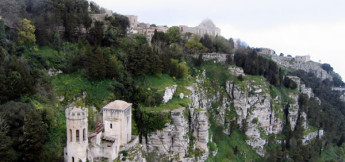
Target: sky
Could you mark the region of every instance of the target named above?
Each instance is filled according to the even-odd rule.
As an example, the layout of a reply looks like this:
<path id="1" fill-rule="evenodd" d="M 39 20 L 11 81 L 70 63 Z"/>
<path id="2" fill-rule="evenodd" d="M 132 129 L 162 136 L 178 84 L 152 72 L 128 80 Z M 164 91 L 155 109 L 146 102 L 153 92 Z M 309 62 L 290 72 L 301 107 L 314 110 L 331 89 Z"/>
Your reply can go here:
<path id="1" fill-rule="evenodd" d="M 318 62 L 331 64 L 335 72 L 339 73 L 345 81 L 345 0 L 211 0 L 108 0 L 92 0 L 100 6 L 121 14 L 138 16 L 138 21 L 160 25 L 176 26 L 181 25 L 196 26 L 203 20 L 207 18 L 211 19 L 221 30 L 221 35 L 227 38 L 234 38 L 243 40 L 252 47 L 266 47 L 275 50 L 278 54 L 282 53 L 293 56 L 300 55 L 310 55 L 312 60 Z"/>

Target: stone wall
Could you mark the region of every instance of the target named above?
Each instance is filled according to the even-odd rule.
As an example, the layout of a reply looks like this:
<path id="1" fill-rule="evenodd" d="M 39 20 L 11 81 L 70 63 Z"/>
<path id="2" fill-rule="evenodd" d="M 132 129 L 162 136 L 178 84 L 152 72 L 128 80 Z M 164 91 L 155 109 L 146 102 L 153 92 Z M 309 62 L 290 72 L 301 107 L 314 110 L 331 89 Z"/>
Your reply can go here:
<path id="1" fill-rule="evenodd" d="M 322 69 L 321 64 L 315 62 L 309 61 L 308 62 L 302 61 L 296 61 L 296 58 L 292 58 L 280 56 L 277 56 L 273 55 L 272 58 L 272 60 L 285 67 L 290 68 L 297 70 L 302 70 L 306 72 L 310 72 L 314 74 L 317 77 L 323 80 L 326 79 L 334 80 L 333 79 L 333 77 L 324 70 Z"/>

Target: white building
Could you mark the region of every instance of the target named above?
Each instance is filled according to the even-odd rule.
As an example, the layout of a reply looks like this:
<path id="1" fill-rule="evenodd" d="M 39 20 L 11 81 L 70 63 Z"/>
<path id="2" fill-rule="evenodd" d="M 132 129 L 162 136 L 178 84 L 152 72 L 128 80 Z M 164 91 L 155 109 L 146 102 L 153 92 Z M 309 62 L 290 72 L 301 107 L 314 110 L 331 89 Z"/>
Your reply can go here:
<path id="1" fill-rule="evenodd" d="M 188 32 L 202 36 L 205 36 L 203 35 L 207 34 L 211 36 L 215 36 L 220 35 L 221 30 L 219 29 L 221 28 L 216 27 L 214 23 L 209 19 L 205 19 L 205 20 L 201 22 L 198 26 L 194 27 L 190 27 L 183 25 L 181 25 L 179 26 L 180 30 L 181 33 L 184 34 Z"/>
<path id="2" fill-rule="evenodd" d="M 116 100 L 103 107 L 103 123 L 98 123 L 94 132 L 88 133 L 88 123 L 87 119 L 88 115 L 88 108 L 76 108 L 78 107 L 67 108 L 65 112 L 66 114 L 67 143 L 64 153 L 65 161 L 68 162 L 86 162 L 87 160 L 91 162 L 97 159 L 108 159 L 110 162 L 116 159 L 121 149 L 128 149 L 137 145 L 132 142 L 138 142 L 138 136 L 131 136 L 131 112 L 132 104 L 120 100 Z"/>

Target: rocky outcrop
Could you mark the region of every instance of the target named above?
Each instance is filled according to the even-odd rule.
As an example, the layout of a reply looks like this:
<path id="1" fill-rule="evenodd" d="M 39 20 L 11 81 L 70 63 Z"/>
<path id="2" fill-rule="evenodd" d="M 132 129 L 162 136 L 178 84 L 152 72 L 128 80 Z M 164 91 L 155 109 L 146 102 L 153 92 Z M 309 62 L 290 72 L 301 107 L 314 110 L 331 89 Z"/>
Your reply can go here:
<path id="1" fill-rule="evenodd" d="M 311 132 L 303 137 L 302 141 L 304 145 L 309 144 L 307 143 L 313 139 L 318 138 L 322 138 L 324 136 L 324 132 L 323 130 L 319 130 L 317 131 Z"/>
<path id="2" fill-rule="evenodd" d="M 279 56 L 272 56 L 272 60 L 273 60 L 279 64 L 288 68 L 291 68 L 297 70 L 302 70 L 306 72 L 310 72 L 314 74 L 317 77 L 323 80 L 326 79 L 334 80 L 333 79 L 333 77 L 324 70 L 322 68 L 320 63 L 318 63 L 310 61 L 304 62 L 298 61 L 297 62 L 295 58 Z"/>
<path id="3" fill-rule="evenodd" d="M 303 85 L 300 85 L 300 93 L 302 93 L 308 95 L 309 98 L 314 97 L 314 94 L 311 88 L 307 88 L 305 84 L 301 84 Z"/>
<path id="4" fill-rule="evenodd" d="M 245 76 L 243 69 L 239 67 L 237 67 L 231 66 L 233 67 L 229 67 L 230 74 L 235 76 L 239 76 L 240 75 Z"/>
<path id="5" fill-rule="evenodd" d="M 196 111 L 193 109 L 190 110 L 192 119 L 191 122 L 193 130 L 192 129 L 193 135 L 193 136 L 197 137 L 196 147 L 202 150 L 207 150 L 208 136 L 209 135 L 208 131 L 209 127 L 207 113 L 206 111 Z"/>
<path id="6" fill-rule="evenodd" d="M 187 97 L 191 100 L 188 108 L 182 108 L 171 111 L 172 123 L 167 123 L 164 129 L 151 134 L 148 138 L 146 147 L 149 151 L 156 148 L 160 153 L 168 155 L 173 158 L 177 157 L 179 158 L 174 160 L 191 161 L 202 161 L 206 160 L 209 152 L 207 145 L 210 139 L 209 136 L 209 117 L 211 117 L 216 124 L 223 126 L 223 131 L 226 135 L 231 133 L 231 129 L 230 121 L 235 121 L 240 127 L 244 128 L 247 138 L 246 143 L 251 146 L 259 155 L 264 156 L 265 152 L 264 146 L 267 144 L 267 139 L 270 134 L 280 134 L 283 130 L 285 114 L 284 110 L 286 107 L 287 115 L 292 131 L 296 128 L 297 121 L 300 116 L 307 120 L 307 113 L 301 112 L 298 103 L 298 98 L 300 93 L 306 93 L 310 98 L 314 96 L 311 88 L 307 88 L 303 83 L 301 85 L 299 77 L 288 76 L 298 84 L 298 90 L 289 92 L 286 95 L 288 102 L 283 103 L 282 94 L 278 94 L 272 93 L 273 89 L 263 76 L 251 79 L 246 79 L 241 82 L 230 80 L 226 82 L 225 88 L 215 88 L 206 77 L 206 72 L 204 71 L 197 78 L 196 83 L 187 87 L 191 92 Z M 242 69 L 234 67 L 229 69 L 231 75 L 244 75 Z M 191 155 L 190 150 L 200 150 L 203 154 L 197 158 Z M 304 141 L 309 141 L 317 137 L 312 133 L 304 136 Z M 301 126 L 310 131 L 305 119 Z M 231 117 L 231 120 L 227 115 L 229 112 L 236 113 L 235 117 Z M 189 112 L 189 117 L 185 116 L 186 112 Z"/>
<path id="7" fill-rule="evenodd" d="M 146 150 L 150 152 L 155 150 L 156 148 L 159 154 L 165 154 L 172 157 L 176 155 L 181 159 L 185 156 L 188 150 L 188 146 L 189 141 L 187 133 L 189 132 L 189 125 L 188 120 L 185 116 L 184 114 L 185 108 L 182 108 L 171 111 L 171 123 L 166 123 L 166 127 L 162 130 L 151 133 L 148 137 L 146 142 L 143 138 L 143 143 Z"/>
<path id="8" fill-rule="evenodd" d="M 177 85 L 172 85 L 174 86 L 166 87 L 165 90 L 163 97 L 163 103 L 166 103 L 173 98 L 173 96 L 177 88 Z"/>
<path id="9" fill-rule="evenodd" d="M 245 134 L 250 138 L 247 140 L 247 144 L 251 145 L 256 151 L 259 155 L 264 155 L 264 150 L 263 148 L 266 143 L 266 140 L 263 140 L 262 137 L 272 133 L 280 133 L 282 130 L 282 120 L 275 115 L 279 112 L 272 107 L 271 98 L 269 91 L 269 85 L 262 80 L 264 84 L 257 83 L 253 81 L 248 81 L 242 85 L 237 85 L 230 81 L 227 82 L 226 90 L 228 94 L 231 94 L 233 104 L 235 109 L 238 116 L 237 123 L 243 127 L 245 123 L 247 128 Z M 275 102 L 279 102 L 278 97 Z"/>
<path id="10" fill-rule="evenodd" d="M 291 128 L 291 130 L 294 130 L 297 122 L 299 110 L 298 99 L 298 94 L 296 94 L 291 93 L 289 94 L 289 98 L 290 98 L 292 102 L 291 101 L 288 107 L 288 116 Z"/>

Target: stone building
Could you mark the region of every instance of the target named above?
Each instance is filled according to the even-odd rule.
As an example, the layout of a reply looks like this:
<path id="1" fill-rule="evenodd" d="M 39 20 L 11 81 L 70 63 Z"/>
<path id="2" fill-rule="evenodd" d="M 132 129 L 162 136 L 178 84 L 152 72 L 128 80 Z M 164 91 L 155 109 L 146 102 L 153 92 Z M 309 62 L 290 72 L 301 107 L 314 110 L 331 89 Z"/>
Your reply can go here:
<path id="1" fill-rule="evenodd" d="M 304 55 L 306 56 L 297 56 L 295 57 L 295 61 L 300 62 L 306 62 L 310 61 L 310 56 L 308 55 Z"/>
<path id="2" fill-rule="evenodd" d="M 155 29 L 156 30 L 164 33 L 169 29 L 167 26 L 159 25 L 158 26 L 147 23 L 138 22 L 138 20 L 137 16 L 133 15 L 124 15 L 128 18 L 130 25 L 128 32 L 130 34 L 141 34 L 145 35 L 148 42 L 150 43 L 154 34 Z"/>
<path id="3" fill-rule="evenodd" d="M 213 36 L 220 35 L 221 31 L 220 28 L 216 27 L 214 23 L 209 19 L 204 19 L 199 25 L 195 27 L 190 27 L 183 25 L 181 25 L 179 26 L 181 34 L 184 34 L 188 32 L 202 36 L 206 34 Z"/>
<path id="4" fill-rule="evenodd" d="M 103 113 L 103 123 L 98 123 L 94 132 L 88 132 L 88 109 L 75 107 L 67 108 L 65 112 L 66 118 L 67 145 L 64 151 L 64 157 L 66 162 L 77 162 L 96 161 L 100 159 L 105 159 L 112 161 L 116 159 L 120 151 L 125 149 L 129 149 L 136 146 L 138 142 L 137 136 L 131 136 L 131 112 L 132 104 L 120 100 L 116 100 L 103 107 L 102 111 Z"/>
<path id="5" fill-rule="evenodd" d="M 267 48 L 256 48 L 256 51 L 259 53 L 269 55 L 274 55 L 275 53 L 275 51 L 271 49 Z"/>
<path id="6" fill-rule="evenodd" d="M 133 29 L 138 27 L 138 19 L 137 21 L 138 17 L 135 15 L 125 15 L 128 19 L 130 23 L 130 28 Z"/>

